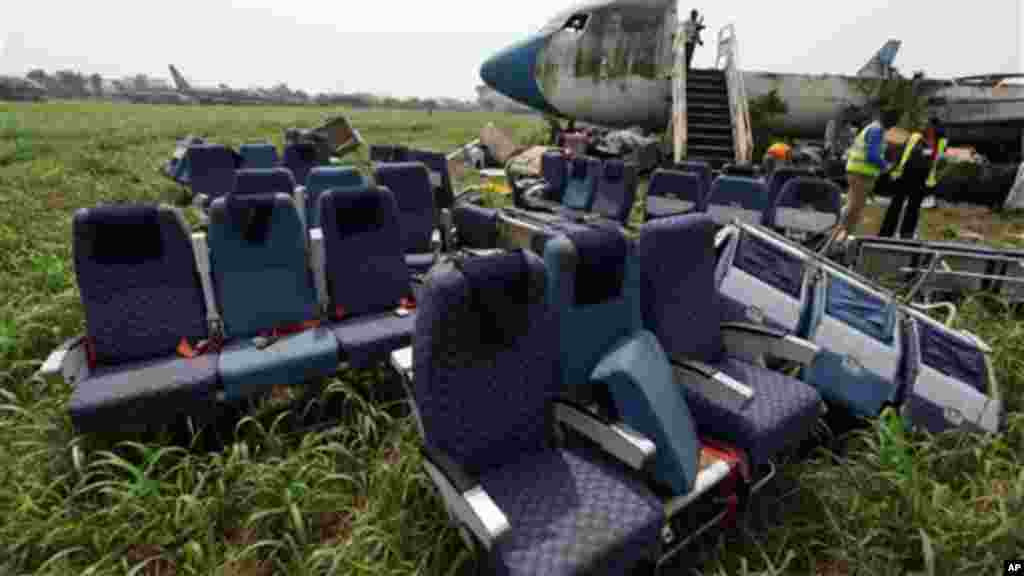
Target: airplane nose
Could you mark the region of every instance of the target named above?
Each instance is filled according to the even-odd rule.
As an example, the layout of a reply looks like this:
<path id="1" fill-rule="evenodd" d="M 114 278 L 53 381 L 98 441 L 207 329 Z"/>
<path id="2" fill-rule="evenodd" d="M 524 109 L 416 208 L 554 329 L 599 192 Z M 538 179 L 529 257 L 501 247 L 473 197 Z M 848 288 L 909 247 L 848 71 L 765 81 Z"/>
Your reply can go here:
<path id="1" fill-rule="evenodd" d="M 480 69 L 480 77 L 485 84 L 496 91 L 514 100 L 538 110 L 554 112 L 554 110 L 545 98 L 537 84 L 535 73 L 539 54 L 546 40 L 543 36 L 519 42 L 503 49 L 484 61 Z"/>

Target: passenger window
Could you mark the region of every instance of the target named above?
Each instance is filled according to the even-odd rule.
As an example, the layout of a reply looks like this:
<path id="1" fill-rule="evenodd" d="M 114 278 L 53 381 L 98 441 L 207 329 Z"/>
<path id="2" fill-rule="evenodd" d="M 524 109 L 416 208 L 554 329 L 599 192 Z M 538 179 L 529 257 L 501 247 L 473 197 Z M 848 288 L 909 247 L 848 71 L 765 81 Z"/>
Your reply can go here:
<path id="1" fill-rule="evenodd" d="M 576 14 L 571 16 L 563 27 L 563 29 L 578 32 L 582 32 L 587 24 L 589 18 L 589 14 Z"/>

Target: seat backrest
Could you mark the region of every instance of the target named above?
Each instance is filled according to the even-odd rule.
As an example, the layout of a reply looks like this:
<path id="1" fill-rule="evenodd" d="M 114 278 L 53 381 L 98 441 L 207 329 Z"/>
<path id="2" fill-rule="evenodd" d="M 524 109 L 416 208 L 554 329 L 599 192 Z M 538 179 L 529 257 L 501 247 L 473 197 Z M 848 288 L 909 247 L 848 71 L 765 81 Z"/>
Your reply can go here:
<path id="1" fill-rule="evenodd" d="M 696 174 L 700 179 L 702 186 L 702 197 L 706 198 L 711 186 L 713 179 L 712 169 L 710 164 L 704 161 L 694 160 L 689 160 L 678 163 L 675 168 L 679 171 Z"/>
<path id="2" fill-rule="evenodd" d="M 247 143 L 243 144 L 239 147 L 239 151 L 243 159 L 243 168 L 274 168 L 278 163 L 279 159 L 276 147 L 271 142 L 262 142 L 260 143 Z"/>
<path id="3" fill-rule="evenodd" d="M 602 168 L 592 207 L 593 211 L 609 219 L 624 223 L 628 220 L 634 203 L 637 185 L 636 165 L 616 159 L 609 159 L 604 162 Z"/>
<path id="4" fill-rule="evenodd" d="M 601 164 L 599 160 L 583 156 L 576 156 L 569 161 L 566 188 L 562 198 L 562 204 L 569 208 L 577 210 L 590 210 L 592 205 L 599 176 Z"/>
<path id="5" fill-rule="evenodd" d="M 711 363 L 718 362 L 723 351 L 723 343 L 720 329 L 721 315 L 720 299 L 715 283 L 715 224 L 709 216 L 697 213 L 654 220 L 643 224 L 637 246 L 637 255 L 640 271 L 640 299 L 643 304 L 643 326 L 656 335 L 670 358 L 680 357 Z"/>
<path id="6" fill-rule="evenodd" d="M 522 454 L 544 450 L 549 430 L 546 417 L 549 401 L 560 392 L 557 322 L 545 304 L 545 274 L 543 262 L 531 252 L 519 251 L 462 260 L 461 272 L 454 262 L 442 262 L 428 273 L 420 298 L 413 339 L 414 380 L 412 393 L 418 421 L 426 442 L 446 452 L 471 475 L 477 476 L 503 464 L 515 461 Z"/>
<path id="7" fill-rule="evenodd" d="M 838 186 L 830 181 L 818 178 L 798 176 L 790 179 L 781 187 L 769 219 L 771 225 L 777 228 L 818 233 L 823 232 L 838 222 L 841 209 L 841 192 Z"/>
<path id="8" fill-rule="evenodd" d="M 429 169 L 431 183 L 435 196 L 435 209 L 450 209 L 454 203 L 454 192 L 452 187 L 447 157 L 442 153 L 424 150 L 412 149 L 408 153 L 408 161 L 421 162 Z"/>
<path id="9" fill-rule="evenodd" d="M 320 205 L 325 254 L 325 271 L 331 309 L 336 315 L 340 306 L 346 315 L 358 316 L 362 314 L 394 310 L 410 290 L 410 276 L 404 257 L 395 198 L 390 189 L 380 186 L 363 186 L 351 188 L 331 188 L 321 196 Z"/>
<path id="10" fill-rule="evenodd" d="M 457 231 L 458 242 L 460 246 L 475 248 L 496 248 L 498 243 L 498 210 L 481 206 L 467 202 L 461 202 L 454 207 L 452 214 L 453 223 Z"/>
<path id="11" fill-rule="evenodd" d="M 306 182 L 305 197 L 307 221 L 307 226 L 311 228 L 320 227 L 321 223 L 319 198 L 327 190 L 333 188 L 343 188 L 362 187 L 367 185 L 367 179 L 354 167 L 329 167 L 324 166 L 312 168 Z"/>
<path id="12" fill-rule="evenodd" d="M 602 357 L 616 341 L 640 328 L 642 323 L 633 250 L 627 238 L 618 230 L 611 228 L 582 228 L 550 239 L 544 246 L 544 260 L 549 275 L 547 285 L 548 302 L 559 315 L 563 377 L 563 383 L 569 394 L 585 401 L 592 393 L 587 385 L 591 372 Z"/>
<path id="13" fill-rule="evenodd" d="M 733 176 L 720 176 L 714 180 L 707 198 L 706 211 L 717 224 L 726 225 L 736 218 L 751 224 L 762 224 L 771 207 L 772 203 L 768 187 L 764 182 L 755 179 Z"/>
<path id="14" fill-rule="evenodd" d="M 290 196 L 294 194 L 295 182 L 290 171 L 285 168 L 273 168 L 269 169 L 242 169 L 237 171 L 235 187 L 230 196 L 267 195 L 271 196 L 275 194 L 285 194 Z"/>
<path id="15" fill-rule="evenodd" d="M 769 191 L 772 197 L 776 198 L 786 183 L 795 178 L 800 177 L 811 177 L 812 175 L 809 169 L 792 166 L 780 166 L 773 170 L 768 178 Z"/>
<path id="16" fill-rule="evenodd" d="M 235 156 L 231 149 L 219 144 L 190 145 L 187 151 L 190 174 L 190 186 L 193 194 L 206 194 L 211 200 L 231 193 L 235 186 L 235 173 L 237 166 Z"/>
<path id="17" fill-rule="evenodd" d="M 672 195 L 683 201 L 693 202 L 697 211 L 703 210 L 705 197 L 704 186 L 700 176 L 695 173 L 675 170 L 657 169 L 651 176 L 647 194 L 651 196 L 663 196 Z"/>
<path id="18" fill-rule="evenodd" d="M 297 142 L 286 145 L 283 152 L 282 165 L 291 171 L 295 182 L 301 184 L 305 184 L 309 173 L 312 168 L 317 165 L 318 155 L 317 146 L 311 142 Z"/>
<path id="19" fill-rule="evenodd" d="M 73 246 L 75 271 L 86 321 L 86 334 L 91 340 L 97 363 L 111 365 L 170 355 L 174 355 L 179 341 L 184 337 L 194 344 L 207 336 L 206 309 L 189 233 L 181 213 L 175 208 L 151 205 L 110 205 L 78 210 L 73 217 Z"/>
<path id="20" fill-rule="evenodd" d="M 208 233 L 212 277 L 227 336 L 234 338 L 250 337 L 262 332 L 307 321 L 317 317 L 317 301 L 311 272 L 307 265 L 308 236 L 302 225 L 293 197 L 280 194 L 233 196 L 215 201 L 211 206 Z"/>
<path id="21" fill-rule="evenodd" d="M 394 195 L 399 211 L 399 224 L 406 253 L 425 253 L 431 251 L 431 240 L 434 227 L 434 197 L 427 168 L 422 162 L 397 162 L 379 164 L 375 171 L 376 184 L 388 187 Z"/>
<path id="22" fill-rule="evenodd" d="M 546 191 L 548 195 L 545 199 L 554 202 L 561 202 L 565 190 L 568 177 L 568 169 L 569 163 L 565 154 L 557 149 L 543 153 L 541 160 L 542 177 L 548 185 Z"/>

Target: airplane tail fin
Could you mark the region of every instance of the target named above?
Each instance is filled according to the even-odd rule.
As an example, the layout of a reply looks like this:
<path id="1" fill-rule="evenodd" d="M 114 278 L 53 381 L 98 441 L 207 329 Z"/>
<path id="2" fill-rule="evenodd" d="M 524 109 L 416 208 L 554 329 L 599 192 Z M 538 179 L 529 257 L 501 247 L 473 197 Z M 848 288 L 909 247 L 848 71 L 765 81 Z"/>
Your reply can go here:
<path id="1" fill-rule="evenodd" d="M 866 77 L 881 78 L 888 77 L 888 73 L 897 54 L 901 45 L 901 40 L 890 40 L 885 43 L 865 65 L 861 67 L 857 74 L 858 77 Z"/>
<path id="2" fill-rule="evenodd" d="M 173 64 L 169 65 L 169 69 L 174 82 L 177 88 L 182 91 L 189 91 L 191 88 L 187 81 L 181 75 Z"/>

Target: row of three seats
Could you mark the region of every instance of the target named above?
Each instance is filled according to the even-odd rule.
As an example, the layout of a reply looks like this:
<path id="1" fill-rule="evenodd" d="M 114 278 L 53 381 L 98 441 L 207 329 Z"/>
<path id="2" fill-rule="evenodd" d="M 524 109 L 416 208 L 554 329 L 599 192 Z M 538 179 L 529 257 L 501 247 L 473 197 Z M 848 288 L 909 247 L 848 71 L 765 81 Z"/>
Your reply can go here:
<path id="1" fill-rule="evenodd" d="M 193 196 L 206 205 L 214 199 L 231 191 L 235 177 L 235 171 L 241 169 L 264 170 L 280 168 L 288 171 L 294 182 L 305 182 L 310 172 L 316 165 L 316 150 L 311 144 L 290 144 L 284 148 L 283 156 L 279 158 L 277 148 L 268 142 L 242 144 L 237 153 L 226 145 L 211 143 L 192 145 L 187 148 L 181 162 L 188 170 L 187 180 Z"/>
<path id="2" fill-rule="evenodd" d="M 578 574 L 606 563 L 607 573 L 624 574 L 644 557 L 664 561 L 679 551 L 693 533 L 725 520 L 730 506 L 717 506 L 696 525 L 685 520 L 698 501 L 735 495 L 734 481 L 749 486 L 780 452 L 805 440 L 818 418 L 822 399 L 812 387 L 764 367 L 762 356 L 781 356 L 806 365 L 817 354 L 814 344 L 749 325 L 720 325 L 721 307 L 715 280 L 715 224 L 699 213 L 645 223 L 635 244 L 614 228 L 581 229 L 551 238 L 543 247 L 543 259 L 529 249 L 461 259 L 438 265 L 426 278 L 411 352 L 394 353 L 395 364 L 405 373 L 424 443 L 425 467 L 459 523 L 469 529 L 500 573 L 535 574 L 543 562 L 547 574 Z M 589 444 L 548 444 L 553 421 L 597 443 L 600 450 Z M 601 452 L 612 454 L 620 463 L 610 462 Z"/>
<path id="3" fill-rule="evenodd" d="M 62 369 L 75 388 L 69 407 L 74 424 L 80 430 L 131 428 L 201 411 L 219 400 L 235 401 L 267 391 L 275 385 L 296 384 L 335 372 L 340 360 L 360 368 L 409 343 L 415 316 L 415 288 L 404 260 L 395 197 L 386 187 L 365 187 L 329 190 L 321 197 L 323 239 L 311 244 L 292 196 L 284 194 L 254 195 L 231 194 L 212 203 L 208 232 L 189 235 L 178 209 L 152 205 L 113 205 L 79 210 L 73 221 L 75 269 L 86 319 L 86 335 L 69 342 L 48 361 L 51 373 Z M 67 361 L 68 354 L 79 357 L 78 365 Z"/>
<path id="4" fill-rule="evenodd" d="M 521 200 L 529 207 L 551 210 L 567 216 L 578 216 L 582 213 L 591 212 L 610 221 L 625 224 L 630 216 L 637 190 L 638 180 L 635 165 L 616 159 L 601 160 L 585 156 L 571 157 L 560 151 L 549 151 L 542 156 L 541 165 L 544 182 L 525 191 Z"/>

